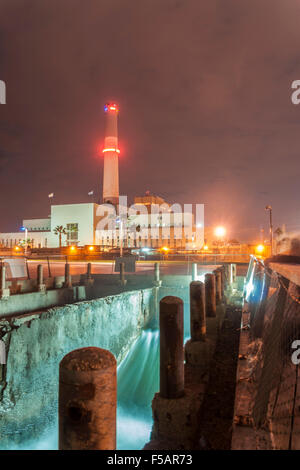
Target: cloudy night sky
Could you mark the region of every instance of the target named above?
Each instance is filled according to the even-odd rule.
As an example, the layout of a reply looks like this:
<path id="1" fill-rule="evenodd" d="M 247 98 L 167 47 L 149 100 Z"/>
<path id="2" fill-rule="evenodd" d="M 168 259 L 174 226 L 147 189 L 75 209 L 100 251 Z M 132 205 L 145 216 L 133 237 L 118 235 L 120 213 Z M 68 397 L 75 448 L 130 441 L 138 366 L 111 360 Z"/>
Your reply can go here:
<path id="1" fill-rule="evenodd" d="M 7 105 L 0 105 L 0 231 L 15 231 L 21 226 L 22 218 L 45 217 L 50 213 L 48 193 L 55 192 L 55 204 L 89 202 L 88 191 L 94 190 L 99 198 L 102 190 L 102 159 L 101 154 L 104 132 L 104 103 L 112 99 L 119 104 L 120 172 L 120 194 L 143 195 L 148 190 L 165 198 L 168 202 L 205 203 L 206 225 L 223 224 L 230 229 L 230 234 L 244 241 L 259 235 L 260 228 L 267 228 L 266 204 L 271 204 L 274 212 L 274 228 L 283 223 L 290 229 L 300 229 L 299 166 L 300 144 L 300 107 L 291 103 L 291 83 L 300 78 L 300 2 L 296 0 L 19 0 L 0 0 L 0 79 L 7 83 Z"/>

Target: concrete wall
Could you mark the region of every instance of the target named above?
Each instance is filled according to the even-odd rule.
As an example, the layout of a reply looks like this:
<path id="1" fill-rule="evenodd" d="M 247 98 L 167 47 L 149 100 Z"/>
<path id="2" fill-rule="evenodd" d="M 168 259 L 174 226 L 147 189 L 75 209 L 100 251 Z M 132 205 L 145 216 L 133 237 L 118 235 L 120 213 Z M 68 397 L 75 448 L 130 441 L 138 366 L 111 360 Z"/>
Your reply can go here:
<path id="1" fill-rule="evenodd" d="M 30 448 L 30 441 L 49 435 L 57 425 L 58 378 L 59 364 L 64 355 L 74 349 L 87 346 L 96 346 L 110 350 L 116 357 L 119 362 L 123 359 L 143 327 L 156 315 L 156 288 L 131 292 L 54 308 L 34 314 L 0 321 L 0 335 L 6 344 L 7 352 L 7 364 L 4 369 L 3 379 L 0 383 L 0 449 L 13 448 L 21 444 L 26 448 Z"/>
<path id="2" fill-rule="evenodd" d="M 15 314 L 23 314 L 45 309 L 50 307 L 63 305 L 86 299 L 86 291 L 85 286 L 76 286 L 72 288 L 65 288 L 49 290 L 44 293 L 36 292 L 32 292 L 13 295 L 0 301 L 0 318 L 4 316 L 9 316 Z"/>
<path id="3" fill-rule="evenodd" d="M 146 289 L 153 287 L 153 274 L 138 275 L 134 274 L 126 275 L 127 283 L 125 287 L 120 286 L 119 281 L 119 274 L 96 274 L 92 276 L 95 284 L 86 286 L 84 284 L 86 277 L 85 275 L 76 275 L 72 276 L 73 288 L 69 289 L 63 288 L 64 276 L 58 276 L 54 278 L 46 278 L 45 282 L 47 290 L 44 294 L 37 292 L 37 283 L 36 279 L 8 281 L 6 285 L 12 295 L 5 299 L 0 299 L 0 317 L 16 314 L 28 313 L 45 309 L 54 306 L 58 306 L 76 302 L 82 300 L 89 300 L 118 294 L 125 291 Z M 178 295 L 183 297 L 185 302 L 188 302 L 188 287 L 191 280 L 191 276 L 183 275 L 162 276 L 162 286 L 159 292 L 159 299 L 167 295 Z"/>

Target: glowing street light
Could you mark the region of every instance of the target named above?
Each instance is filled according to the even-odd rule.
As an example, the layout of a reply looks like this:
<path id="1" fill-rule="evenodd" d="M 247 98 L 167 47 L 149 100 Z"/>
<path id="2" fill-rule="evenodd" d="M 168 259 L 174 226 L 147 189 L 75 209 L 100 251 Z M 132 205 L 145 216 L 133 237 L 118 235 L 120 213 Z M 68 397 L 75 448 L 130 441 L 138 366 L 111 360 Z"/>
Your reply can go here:
<path id="1" fill-rule="evenodd" d="M 255 249 L 257 253 L 261 255 L 264 251 L 265 249 L 264 245 L 261 244 L 255 247 L 257 248 Z"/>
<path id="2" fill-rule="evenodd" d="M 215 235 L 220 238 L 223 238 L 226 234 L 226 229 L 224 227 L 220 226 L 216 227 L 215 231 Z"/>
<path id="3" fill-rule="evenodd" d="M 27 254 L 27 245 L 28 231 L 27 227 L 22 226 L 20 230 L 25 232 L 25 237 L 24 252 L 25 257 Z"/>

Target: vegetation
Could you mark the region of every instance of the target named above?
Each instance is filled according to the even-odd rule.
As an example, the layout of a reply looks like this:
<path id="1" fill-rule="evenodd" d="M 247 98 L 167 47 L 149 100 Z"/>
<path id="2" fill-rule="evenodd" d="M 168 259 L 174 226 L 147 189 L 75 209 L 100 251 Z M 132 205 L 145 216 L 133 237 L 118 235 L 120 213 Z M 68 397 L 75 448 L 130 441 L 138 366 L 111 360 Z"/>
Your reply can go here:
<path id="1" fill-rule="evenodd" d="M 54 230 L 54 234 L 59 236 L 59 248 L 63 247 L 62 246 L 62 235 L 67 235 L 67 233 L 66 228 L 61 225 L 57 226 L 56 226 Z"/>

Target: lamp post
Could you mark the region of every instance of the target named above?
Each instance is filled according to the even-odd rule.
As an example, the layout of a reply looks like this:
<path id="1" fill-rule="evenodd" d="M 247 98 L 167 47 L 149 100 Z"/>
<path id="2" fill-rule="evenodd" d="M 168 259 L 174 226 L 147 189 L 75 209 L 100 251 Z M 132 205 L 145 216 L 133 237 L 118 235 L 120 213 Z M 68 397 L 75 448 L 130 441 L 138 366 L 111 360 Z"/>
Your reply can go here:
<path id="1" fill-rule="evenodd" d="M 24 252 L 25 257 L 27 253 L 27 242 L 28 234 L 28 230 L 27 228 L 23 226 L 22 228 L 21 226 L 21 230 L 25 232 L 25 237 Z"/>
<path id="2" fill-rule="evenodd" d="M 123 255 L 123 238 L 126 234 L 127 236 L 127 216 L 124 214 L 119 216 L 116 219 L 116 223 L 119 224 L 119 232 L 120 250 L 120 257 L 124 256 Z M 123 234 L 123 230 L 125 224 L 125 228 L 124 235 Z"/>
<path id="3" fill-rule="evenodd" d="M 272 207 L 269 205 L 268 204 L 265 208 L 265 210 L 269 211 L 269 224 L 270 242 L 270 253 L 272 257 L 273 251 L 273 230 L 272 213 Z"/>

